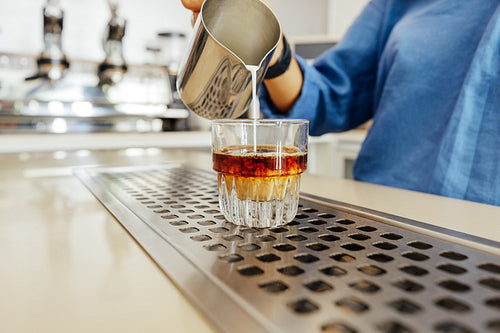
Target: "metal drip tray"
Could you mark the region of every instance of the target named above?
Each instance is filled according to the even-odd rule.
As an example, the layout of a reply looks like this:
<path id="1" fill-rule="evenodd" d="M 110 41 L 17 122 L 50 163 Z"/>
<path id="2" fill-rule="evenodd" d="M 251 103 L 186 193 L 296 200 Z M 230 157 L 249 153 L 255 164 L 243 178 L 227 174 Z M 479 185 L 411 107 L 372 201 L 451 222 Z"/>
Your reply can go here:
<path id="1" fill-rule="evenodd" d="M 302 194 L 298 215 L 286 226 L 267 229 L 238 227 L 226 222 L 219 210 L 216 177 L 213 173 L 178 164 L 151 167 L 81 169 L 76 174 L 173 280 L 222 331 L 233 332 L 500 332 L 500 257 L 473 246 L 477 239 L 463 240 L 469 247 L 454 243 L 444 230 L 431 230 L 426 234 L 409 230 L 425 224 Z M 489 242 L 496 248 L 499 243 Z"/>

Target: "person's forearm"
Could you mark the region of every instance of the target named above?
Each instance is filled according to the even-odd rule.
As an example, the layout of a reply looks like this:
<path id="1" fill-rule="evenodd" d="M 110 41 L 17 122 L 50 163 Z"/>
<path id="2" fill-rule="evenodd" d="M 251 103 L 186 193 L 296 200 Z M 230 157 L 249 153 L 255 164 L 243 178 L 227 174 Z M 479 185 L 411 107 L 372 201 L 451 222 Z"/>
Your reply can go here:
<path id="1" fill-rule="evenodd" d="M 276 107 L 279 110 L 283 113 L 287 113 L 292 107 L 300 95 L 302 87 L 303 79 L 301 70 L 296 59 L 292 56 L 288 70 L 281 75 L 271 79 L 264 80 L 265 85 L 273 103 Z M 281 40 L 269 65 L 270 66 L 274 65 L 281 54 L 283 47 L 283 43 Z"/>

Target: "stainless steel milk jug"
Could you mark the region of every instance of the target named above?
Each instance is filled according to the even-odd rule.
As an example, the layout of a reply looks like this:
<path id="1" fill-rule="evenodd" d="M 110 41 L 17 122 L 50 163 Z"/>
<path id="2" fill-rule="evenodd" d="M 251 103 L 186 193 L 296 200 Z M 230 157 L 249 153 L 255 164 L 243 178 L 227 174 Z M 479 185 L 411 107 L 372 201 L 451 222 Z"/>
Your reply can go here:
<path id="1" fill-rule="evenodd" d="M 249 107 L 252 97 L 252 85 L 251 74 L 246 65 L 257 66 L 257 86 L 260 86 L 269 62 L 281 36 L 281 26 L 273 11 L 265 4 L 259 0 L 205 0 L 195 24 L 193 33 L 183 60 L 180 65 L 177 80 L 177 89 L 185 105 L 196 114 L 209 119 L 236 118 L 242 115 Z"/>

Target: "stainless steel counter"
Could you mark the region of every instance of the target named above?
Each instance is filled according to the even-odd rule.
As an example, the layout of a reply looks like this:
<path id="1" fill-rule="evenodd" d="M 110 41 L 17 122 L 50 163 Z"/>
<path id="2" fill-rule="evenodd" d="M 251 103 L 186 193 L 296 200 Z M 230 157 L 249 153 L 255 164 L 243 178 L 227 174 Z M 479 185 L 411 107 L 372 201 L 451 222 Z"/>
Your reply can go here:
<path id="1" fill-rule="evenodd" d="M 148 165 L 171 161 L 183 161 L 204 168 L 210 168 L 211 158 L 209 154 L 180 149 L 137 148 L 133 150 L 81 151 L 49 153 L 0 154 L 2 186 L 0 190 L 0 284 L 2 292 L 0 303 L 0 330 L 8 332 L 86 332 L 90 331 L 155 332 L 163 331 L 182 332 L 216 332 L 216 327 L 184 295 L 160 269 L 132 237 L 72 174 L 72 167 L 96 165 Z M 346 180 L 336 180 L 320 176 L 304 175 L 302 191 L 319 196 L 389 213 L 492 240 L 500 239 L 498 225 L 499 207 L 490 206 Z M 491 252 L 499 253 L 499 249 L 485 244 L 484 248 Z"/>

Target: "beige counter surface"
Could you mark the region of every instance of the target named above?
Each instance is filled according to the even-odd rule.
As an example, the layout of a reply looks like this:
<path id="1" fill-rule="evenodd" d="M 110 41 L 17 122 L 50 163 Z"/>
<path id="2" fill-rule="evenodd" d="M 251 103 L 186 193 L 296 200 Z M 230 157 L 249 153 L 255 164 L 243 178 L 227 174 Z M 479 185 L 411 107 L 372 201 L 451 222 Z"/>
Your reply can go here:
<path id="1" fill-rule="evenodd" d="M 0 332 L 217 332 L 216 328 L 183 294 L 111 215 L 71 173 L 73 166 L 92 165 L 134 165 L 153 164 L 168 161 L 184 161 L 199 166 L 210 167 L 210 154 L 183 150 L 139 149 L 109 151 L 74 151 L 70 152 L 6 154 L 0 155 L 0 269 Z M 303 179 L 303 191 L 312 194 L 428 223 L 493 240 L 500 240 L 500 208 L 352 181 L 305 175 Z M 488 248 L 497 253 L 499 248 Z"/>

